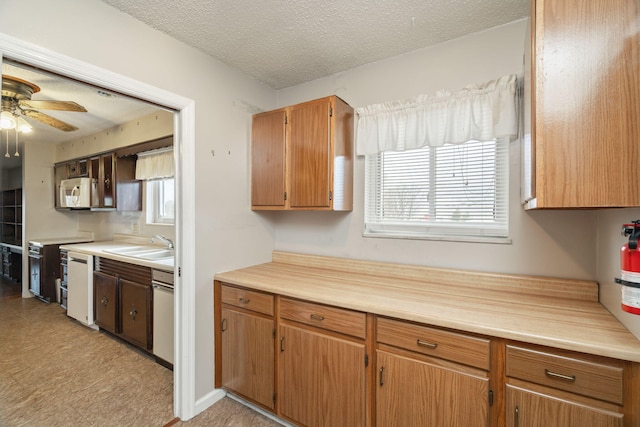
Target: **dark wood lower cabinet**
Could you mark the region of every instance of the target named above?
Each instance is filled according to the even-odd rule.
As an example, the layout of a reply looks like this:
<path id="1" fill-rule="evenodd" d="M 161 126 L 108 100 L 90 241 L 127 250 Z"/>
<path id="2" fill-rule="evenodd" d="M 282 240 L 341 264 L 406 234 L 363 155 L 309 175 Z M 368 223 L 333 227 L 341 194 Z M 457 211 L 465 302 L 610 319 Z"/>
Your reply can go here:
<path id="1" fill-rule="evenodd" d="M 94 304 L 95 322 L 101 328 L 146 351 L 152 351 L 153 347 L 151 272 L 150 268 L 98 257 L 95 262 L 96 266 L 94 273 Z"/>
<path id="2" fill-rule="evenodd" d="M 121 333 L 124 338 L 133 343 L 148 350 L 152 350 L 151 344 L 152 340 L 151 327 L 152 329 L 151 302 L 151 287 L 147 285 L 137 283 L 124 279 L 120 279 L 121 299 L 121 306 L 122 310 L 121 314 L 122 324 Z"/>
<path id="3" fill-rule="evenodd" d="M 116 277 L 112 276 L 96 271 L 94 274 L 94 309 L 95 323 L 100 327 L 112 333 L 118 333 L 117 315 L 118 287 L 118 281 Z"/>

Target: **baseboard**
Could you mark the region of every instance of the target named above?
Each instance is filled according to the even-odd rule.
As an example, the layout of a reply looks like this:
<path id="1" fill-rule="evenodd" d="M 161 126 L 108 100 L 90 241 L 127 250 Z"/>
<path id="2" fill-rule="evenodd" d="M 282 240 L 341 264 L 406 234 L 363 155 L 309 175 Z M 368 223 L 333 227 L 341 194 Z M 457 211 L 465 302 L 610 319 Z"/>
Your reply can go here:
<path id="1" fill-rule="evenodd" d="M 224 397 L 225 397 L 226 393 L 223 389 L 216 389 L 201 398 L 196 401 L 195 406 L 195 416 L 196 416 L 217 402 Z"/>
<path id="2" fill-rule="evenodd" d="M 244 405 L 257 412 L 279 424 L 285 427 L 295 427 L 294 425 L 287 422 L 279 418 L 271 412 L 266 411 L 262 408 L 247 401 L 229 392 L 226 396 Z"/>

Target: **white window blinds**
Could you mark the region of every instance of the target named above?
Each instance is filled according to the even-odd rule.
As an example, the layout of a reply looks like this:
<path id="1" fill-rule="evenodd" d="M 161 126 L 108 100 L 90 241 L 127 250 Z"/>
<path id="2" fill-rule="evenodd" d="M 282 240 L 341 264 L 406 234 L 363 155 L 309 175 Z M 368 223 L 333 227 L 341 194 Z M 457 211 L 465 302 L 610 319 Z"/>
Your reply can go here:
<path id="1" fill-rule="evenodd" d="M 465 144 L 455 145 L 450 144 L 440 147 L 428 147 L 400 152 L 391 151 L 367 156 L 365 192 L 365 235 L 415 238 L 426 237 L 443 237 L 454 236 L 471 240 L 478 237 L 504 238 L 508 236 L 508 140 L 502 139 L 487 141 L 471 141 Z"/>

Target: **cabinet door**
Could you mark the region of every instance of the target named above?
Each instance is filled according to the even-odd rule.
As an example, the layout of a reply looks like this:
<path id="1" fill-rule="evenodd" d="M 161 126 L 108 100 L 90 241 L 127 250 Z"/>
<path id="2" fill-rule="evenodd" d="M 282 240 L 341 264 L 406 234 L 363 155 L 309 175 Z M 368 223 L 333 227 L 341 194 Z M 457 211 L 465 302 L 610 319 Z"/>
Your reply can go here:
<path id="1" fill-rule="evenodd" d="M 262 405 L 270 409 L 274 409 L 274 320 L 250 314 L 242 313 L 222 308 L 222 331 L 221 338 L 222 354 L 221 358 L 222 372 L 222 386 Z"/>
<path id="2" fill-rule="evenodd" d="M 358 343 L 287 325 L 281 325 L 279 379 L 279 414 L 302 425 L 311 427 L 320 426 L 363 426 L 365 422 L 365 370 L 364 361 L 365 351 L 364 344 Z"/>
<path id="3" fill-rule="evenodd" d="M 330 119 L 329 112 L 331 103 L 324 99 L 319 101 L 297 105 L 291 108 L 289 121 L 290 131 L 289 149 L 290 197 L 290 206 L 294 208 L 317 207 L 330 208 L 330 194 L 332 183 L 331 165 L 332 159 L 330 136 Z"/>
<path id="4" fill-rule="evenodd" d="M 95 323 L 102 328 L 113 333 L 118 333 L 117 314 L 117 278 L 97 271 L 93 273 L 94 291 L 94 309 Z"/>
<path id="5" fill-rule="evenodd" d="M 489 426 L 488 378 L 479 377 L 378 350 L 377 355 L 377 364 L 378 372 L 376 398 L 377 424 L 381 426 L 414 426 L 418 427 L 459 426 Z"/>
<path id="6" fill-rule="evenodd" d="M 115 153 L 109 153 L 101 156 L 100 159 L 101 174 L 100 172 L 102 191 L 101 207 L 110 208 L 116 207 L 115 188 L 115 175 L 116 171 L 115 166 Z"/>
<path id="7" fill-rule="evenodd" d="M 585 426 L 594 427 L 622 427 L 624 423 L 623 415 L 554 397 L 548 396 L 516 387 L 511 385 L 507 385 L 506 400 L 506 427 L 581 427 Z"/>
<path id="8" fill-rule="evenodd" d="M 120 279 L 121 305 L 121 316 L 122 320 L 121 333 L 124 338 L 141 347 L 150 350 L 152 349 L 151 327 L 151 289 L 150 285 L 145 285 L 133 282 L 128 280 Z"/>
<path id="9" fill-rule="evenodd" d="M 640 112 L 640 57 L 638 53 L 638 39 L 640 32 L 640 7 L 637 0 L 596 1 L 576 0 L 535 0 L 534 21 L 534 135 L 536 162 L 536 198 L 538 207 L 591 207 L 640 206 L 640 172 L 637 161 L 640 156 L 640 127 L 637 123 Z"/>
<path id="10" fill-rule="evenodd" d="M 285 206 L 285 110 L 276 110 L 253 116 L 252 122 L 251 175 L 252 189 L 252 206 L 258 208 L 262 206 Z"/>

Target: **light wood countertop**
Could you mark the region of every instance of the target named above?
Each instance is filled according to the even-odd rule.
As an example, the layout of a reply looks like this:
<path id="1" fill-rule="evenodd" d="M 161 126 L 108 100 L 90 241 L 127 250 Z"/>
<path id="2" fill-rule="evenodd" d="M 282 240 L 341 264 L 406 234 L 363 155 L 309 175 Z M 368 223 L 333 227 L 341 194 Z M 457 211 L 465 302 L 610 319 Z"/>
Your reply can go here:
<path id="1" fill-rule="evenodd" d="M 287 253 L 275 251 L 271 262 L 215 275 L 215 280 L 276 294 L 386 316 L 491 336 L 632 361 L 640 362 L 640 341 L 598 302 L 597 282 L 576 280 L 463 271 Z"/>

